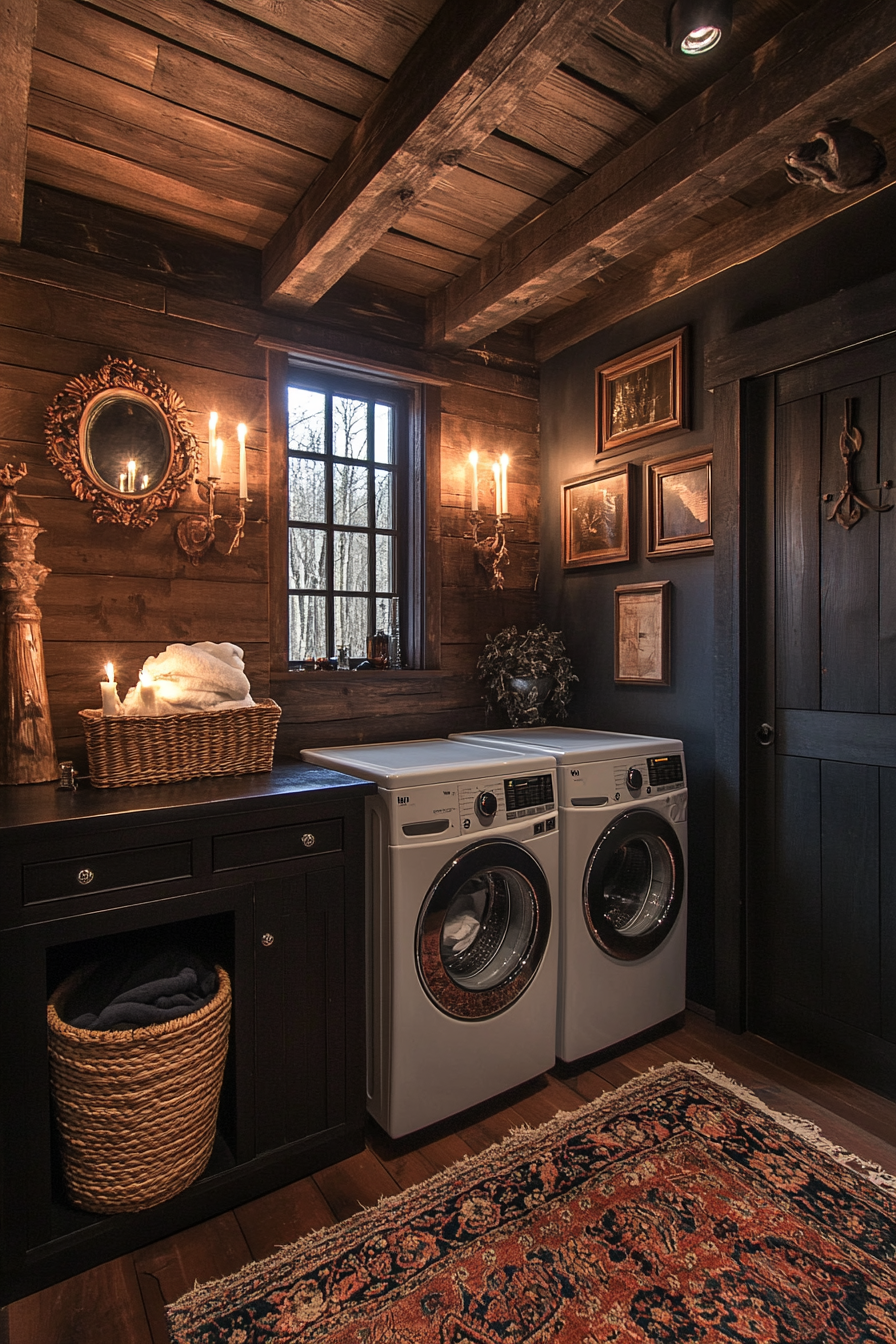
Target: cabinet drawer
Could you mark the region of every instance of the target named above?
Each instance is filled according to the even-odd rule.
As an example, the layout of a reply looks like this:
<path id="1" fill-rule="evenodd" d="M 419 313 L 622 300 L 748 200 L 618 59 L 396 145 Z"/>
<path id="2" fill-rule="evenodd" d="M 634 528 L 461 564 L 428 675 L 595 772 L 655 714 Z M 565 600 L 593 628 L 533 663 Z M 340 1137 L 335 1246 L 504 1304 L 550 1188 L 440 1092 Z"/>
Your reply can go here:
<path id="1" fill-rule="evenodd" d="M 213 837 L 212 852 L 212 865 L 215 872 L 328 853 L 341 850 L 343 843 L 343 827 L 341 819 L 335 819 L 253 830 L 241 831 Z"/>
<path id="2" fill-rule="evenodd" d="M 190 841 L 102 853 L 86 853 L 55 861 L 23 865 L 24 904 L 79 896 L 111 888 L 134 887 L 165 880 L 192 877 L 192 849 Z"/>

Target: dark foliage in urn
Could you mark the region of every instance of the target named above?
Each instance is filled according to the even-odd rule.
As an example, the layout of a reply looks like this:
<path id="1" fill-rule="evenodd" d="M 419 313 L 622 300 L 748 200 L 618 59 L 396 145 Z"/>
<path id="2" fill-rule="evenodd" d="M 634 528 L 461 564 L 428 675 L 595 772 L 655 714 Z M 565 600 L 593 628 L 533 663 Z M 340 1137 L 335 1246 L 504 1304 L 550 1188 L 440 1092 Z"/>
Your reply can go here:
<path id="1" fill-rule="evenodd" d="M 878 181 L 888 164 L 882 145 L 868 132 L 843 121 L 830 124 L 815 133 L 813 140 L 794 149 L 784 158 L 788 179 L 793 183 L 822 187 L 834 193 L 843 194 Z"/>
<path id="2" fill-rule="evenodd" d="M 480 680 L 484 683 L 490 703 L 505 712 L 513 727 L 547 724 L 549 717 L 565 718 L 573 684 L 577 679 L 559 632 L 551 631 L 542 623 L 521 635 L 514 625 L 489 638 L 477 664 Z"/>

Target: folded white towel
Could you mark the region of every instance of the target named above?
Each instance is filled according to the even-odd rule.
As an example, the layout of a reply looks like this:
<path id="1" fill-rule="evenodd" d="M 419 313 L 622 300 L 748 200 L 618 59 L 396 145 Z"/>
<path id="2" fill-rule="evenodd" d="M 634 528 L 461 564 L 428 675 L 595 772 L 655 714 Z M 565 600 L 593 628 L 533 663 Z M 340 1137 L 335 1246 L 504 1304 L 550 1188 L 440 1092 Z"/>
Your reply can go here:
<path id="1" fill-rule="evenodd" d="M 143 667 L 144 676 L 154 684 L 159 713 L 165 713 L 245 707 L 253 705 L 249 681 L 244 672 L 243 650 L 235 644 L 202 642 L 193 645 L 171 644 L 159 656 L 147 658 Z M 137 688 L 133 687 L 123 701 L 123 713 L 141 713 Z"/>

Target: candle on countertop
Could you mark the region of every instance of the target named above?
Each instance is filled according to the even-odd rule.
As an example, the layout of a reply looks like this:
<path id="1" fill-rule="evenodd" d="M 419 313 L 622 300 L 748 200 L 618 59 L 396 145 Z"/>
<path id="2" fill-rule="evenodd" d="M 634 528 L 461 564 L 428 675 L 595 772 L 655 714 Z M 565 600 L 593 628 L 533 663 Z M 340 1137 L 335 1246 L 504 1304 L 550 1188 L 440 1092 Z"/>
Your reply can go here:
<path id="1" fill-rule="evenodd" d="M 478 512 L 478 453 L 475 449 L 469 453 L 468 461 L 472 469 L 471 498 L 471 511 L 474 513 Z"/>
<path id="2" fill-rule="evenodd" d="M 102 699 L 102 709 L 104 717 L 113 717 L 119 714 L 119 704 L 117 694 L 117 685 L 114 679 L 114 665 L 109 661 L 105 666 L 107 680 L 100 683 Z"/>
<path id="3" fill-rule="evenodd" d="M 501 470 L 499 462 L 494 462 L 492 468 L 494 477 L 495 499 L 495 511 L 496 515 L 500 515 L 501 509 Z"/>
<path id="4" fill-rule="evenodd" d="M 500 456 L 501 476 L 501 511 L 502 515 L 508 515 L 507 469 L 509 464 L 509 456 L 505 453 Z"/>
<path id="5" fill-rule="evenodd" d="M 210 478 L 213 468 L 213 457 L 216 441 L 216 428 L 218 417 L 217 412 L 212 411 L 209 417 L 208 452 L 208 474 Z"/>
<path id="6" fill-rule="evenodd" d="M 246 451 L 246 443 L 247 427 L 243 422 L 237 425 L 237 432 L 240 450 L 239 457 L 239 496 L 241 500 L 248 501 Z"/>
<path id="7" fill-rule="evenodd" d="M 127 464 L 127 489 L 128 493 L 133 493 L 135 489 L 136 475 L 136 462 L 130 459 Z"/>
<path id="8" fill-rule="evenodd" d="M 149 674 L 141 669 L 137 689 L 137 714 L 145 716 L 156 716 L 158 712 L 158 705 L 156 689 L 153 679 Z"/>

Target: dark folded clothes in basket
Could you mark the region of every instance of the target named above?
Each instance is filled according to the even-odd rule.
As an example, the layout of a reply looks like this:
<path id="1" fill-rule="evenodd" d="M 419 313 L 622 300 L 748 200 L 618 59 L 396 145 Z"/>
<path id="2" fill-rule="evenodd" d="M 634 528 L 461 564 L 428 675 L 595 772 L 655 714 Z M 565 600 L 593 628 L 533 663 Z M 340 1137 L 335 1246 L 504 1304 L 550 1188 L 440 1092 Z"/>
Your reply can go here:
<path id="1" fill-rule="evenodd" d="M 143 956 L 110 959 L 96 966 L 67 1001 L 64 1019 L 72 1026 L 89 1030 L 120 1031 L 162 1022 L 193 1013 L 211 1001 L 217 989 L 217 972 L 198 957 L 181 949 L 170 949 L 149 957 Z"/>

